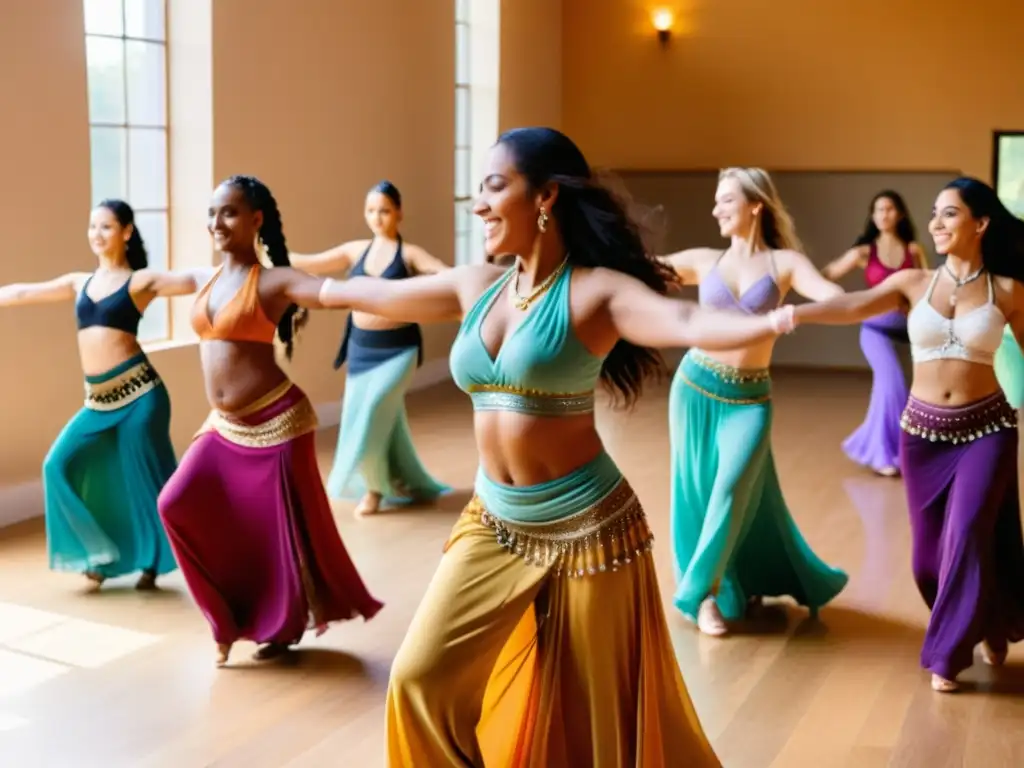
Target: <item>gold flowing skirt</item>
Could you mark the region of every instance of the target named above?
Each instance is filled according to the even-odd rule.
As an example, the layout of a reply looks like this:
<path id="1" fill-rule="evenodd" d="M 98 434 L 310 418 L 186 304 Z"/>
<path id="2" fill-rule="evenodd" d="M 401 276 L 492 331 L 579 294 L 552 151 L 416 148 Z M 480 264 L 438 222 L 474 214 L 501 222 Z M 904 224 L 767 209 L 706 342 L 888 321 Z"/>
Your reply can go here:
<path id="1" fill-rule="evenodd" d="M 671 644 L 650 549 L 653 538 L 638 500 L 623 480 L 602 500 L 570 517 L 581 522 L 577 542 L 565 520 L 522 528 L 493 518 L 475 497 L 459 518 L 446 546 L 446 551 L 392 666 L 387 703 L 388 765 L 394 768 L 446 768 L 450 766 L 484 766 L 488 768 L 717 768 L 721 765 L 706 738 L 684 684 Z M 528 557 L 550 541 L 558 547 L 558 557 Z"/>

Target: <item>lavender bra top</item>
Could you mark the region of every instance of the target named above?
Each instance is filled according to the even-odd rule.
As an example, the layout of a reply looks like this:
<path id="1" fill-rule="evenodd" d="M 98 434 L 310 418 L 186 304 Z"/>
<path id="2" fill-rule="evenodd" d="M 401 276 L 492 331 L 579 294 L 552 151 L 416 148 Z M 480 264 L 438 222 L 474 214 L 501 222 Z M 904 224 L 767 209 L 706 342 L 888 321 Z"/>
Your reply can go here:
<path id="1" fill-rule="evenodd" d="M 777 284 L 774 257 L 769 253 L 770 272 L 751 284 L 742 295 L 737 298 L 721 276 L 718 262 L 701 282 L 698 288 L 699 303 L 707 307 L 726 310 L 740 310 L 749 314 L 764 314 L 778 307 L 782 298 Z"/>

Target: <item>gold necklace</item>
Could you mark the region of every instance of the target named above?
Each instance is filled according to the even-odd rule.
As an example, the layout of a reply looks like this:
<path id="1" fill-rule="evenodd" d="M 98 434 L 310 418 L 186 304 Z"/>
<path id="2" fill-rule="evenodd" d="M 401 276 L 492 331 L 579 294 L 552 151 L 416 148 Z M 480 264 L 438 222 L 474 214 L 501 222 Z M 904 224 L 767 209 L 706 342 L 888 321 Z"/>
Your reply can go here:
<path id="1" fill-rule="evenodd" d="M 509 295 L 512 305 L 521 311 L 525 311 L 529 309 L 530 305 L 546 292 L 565 269 L 568 263 L 568 255 L 555 270 L 538 286 L 526 297 L 520 295 L 518 288 L 520 271 L 516 268 L 512 289 Z"/>

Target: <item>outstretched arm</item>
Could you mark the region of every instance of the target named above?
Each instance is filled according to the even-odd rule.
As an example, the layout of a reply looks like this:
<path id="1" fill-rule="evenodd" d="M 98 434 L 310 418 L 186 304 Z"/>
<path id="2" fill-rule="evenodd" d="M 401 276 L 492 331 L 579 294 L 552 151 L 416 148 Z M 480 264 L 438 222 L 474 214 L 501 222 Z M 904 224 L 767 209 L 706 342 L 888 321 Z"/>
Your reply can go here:
<path id="1" fill-rule="evenodd" d="M 656 348 L 699 347 L 710 351 L 733 349 L 759 343 L 776 337 L 779 332 L 773 325 L 773 319 L 766 315 L 751 315 L 702 308 L 694 302 L 676 300 L 660 295 L 633 277 L 617 274 L 609 282 L 608 308 L 612 322 L 621 338 L 637 345 Z"/>
<path id="2" fill-rule="evenodd" d="M 845 293 L 842 288 L 824 277 L 807 257 L 803 254 L 791 251 L 788 255 L 792 269 L 791 276 L 791 288 L 800 295 L 813 301 L 823 301 Z"/>
<path id="3" fill-rule="evenodd" d="M 307 255 L 292 252 L 289 256 L 291 266 L 313 275 L 325 275 L 342 272 L 348 272 L 357 260 L 361 251 L 368 247 L 370 240 L 358 240 L 344 243 L 317 254 Z"/>
<path id="4" fill-rule="evenodd" d="M 667 266 L 674 270 L 680 281 L 684 285 L 695 285 L 699 283 L 701 272 L 701 263 L 717 252 L 707 248 L 693 248 L 655 257 Z"/>
<path id="5" fill-rule="evenodd" d="M 502 270 L 491 267 L 468 266 L 446 270 L 438 274 L 397 280 L 360 276 L 343 281 L 315 277 L 293 269 L 269 270 L 270 275 L 278 272 L 282 290 L 289 301 L 310 309 L 345 309 L 365 312 L 398 322 L 420 323 L 454 321 L 462 318 L 463 306 L 475 300 L 484 286 L 501 274 Z"/>
<path id="6" fill-rule="evenodd" d="M 409 244 L 405 248 L 405 257 L 408 261 L 417 275 L 423 275 L 436 274 L 453 268 L 419 246 Z"/>
<path id="7" fill-rule="evenodd" d="M 891 275 L 872 289 L 842 294 L 827 300 L 795 306 L 794 315 L 797 324 L 840 325 L 856 324 L 868 318 L 901 308 L 906 308 L 909 303 L 909 289 L 920 273 L 906 270 Z"/>
<path id="8" fill-rule="evenodd" d="M 158 297 L 166 297 L 190 295 L 194 293 L 211 278 L 215 270 L 214 266 L 171 272 L 162 272 L 146 270 L 141 271 L 134 277 L 137 281 L 136 290 Z"/>
<path id="9" fill-rule="evenodd" d="M 836 281 L 841 279 L 851 272 L 860 267 L 864 266 L 867 255 L 866 250 L 866 246 L 857 246 L 850 249 L 841 256 L 831 262 L 822 269 L 822 274 L 827 280 Z"/>
<path id="10" fill-rule="evenodd" d="M 80 286 L 89 275 L 85 273 L 70 273 L 49 281 L 34 283 L 17 283 L 0 287 L 0 306 L 11 306 L 31 304 L 50 303 L 74 300 Z"/>

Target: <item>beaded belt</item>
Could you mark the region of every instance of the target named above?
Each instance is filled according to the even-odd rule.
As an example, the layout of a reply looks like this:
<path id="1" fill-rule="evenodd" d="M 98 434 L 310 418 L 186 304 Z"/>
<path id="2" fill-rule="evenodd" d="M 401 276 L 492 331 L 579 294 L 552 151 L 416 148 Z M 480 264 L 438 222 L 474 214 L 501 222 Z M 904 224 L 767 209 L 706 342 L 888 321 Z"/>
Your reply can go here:
<path id="1" fill-rule="evenodd" d="M 932 441 L 949 442 L 953 444 L 970 442 L 1003 429 L 1017 429 L 1017 413 L 1006 400 L 1002 392 L 998 392 L 982 400 L 962 407 L 939 407 L 910 398 L 901 416 L 900 426 L 903 431 L 911 435 Z"/>
<path id="2" fill-rule="evenodd" d="M 233 413 L 213 410 L 197 433 L 196 437 L 213 430 L 229 441 L 243 447 L 264 448 L 281 445 L 317 429 L 318 421 L 315 411 L 308 398 L 304 397 L 286 410 L 259 424 L 247 424 L 242 418 L 270 405 L 290 389 L 292 384 L 287 382 L 276 390 L 263 397 L 255 404 Z"/>
<path id="3" fill-rule="evenodd" d="M 133 402 L 162 384 L 160 376 L 148 361 L 143 361 L 105 382 L 85 382 L 85 408 L 97 411 L 110 411 L 122 408 Z"/>
<path id="4" fill-rule="evenodd" d="M 553 567 L 556 576 L 567 575 L 571 578 L 582 577 L 608 571 L 616 571 L 652 549 L 654 537 L 638 499 L 626 481 L 622 479 L 607 496 L 579 512 L 552 522 L 532 524 L 516 523 L 498 518 L 486 510 L 481 500 L 475 495 L 463 511 L 495 532 L 497 542 L 511 553 L 523 558 L 527 563 L 542 567 Z"/>
<path id="5" fill-rule="evenodd" d="M 714 376 L 717 381 L 727 385 L 737 385 L 756 384 L 771 381 L 770 372 L 767 368 L 748 369 L 733 367 L 712 359 L 695 349 L 691 349 L 684 359 Z M 706 397 L 731 405 L 751 405 L 767 403 L 772 399 L 770 390 L 761 394 L 746 396 L 728 396 L 713 392 L 695 382 L 686 375 L 682 364 L 676 374 L 683 383 Z"/>
<path id="6" fill-rule="evenodd" d="M 520 390 L 508 388 L 475 385 L 468 388 L 474 411 L 509 411 L 539 416 L 569 416 L 594 412 L 595 397 L 593 392 L 573 393 L 546 393 L 534 390 Z"/>

